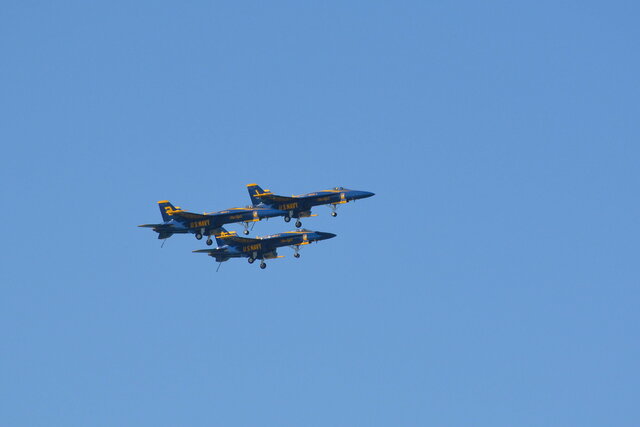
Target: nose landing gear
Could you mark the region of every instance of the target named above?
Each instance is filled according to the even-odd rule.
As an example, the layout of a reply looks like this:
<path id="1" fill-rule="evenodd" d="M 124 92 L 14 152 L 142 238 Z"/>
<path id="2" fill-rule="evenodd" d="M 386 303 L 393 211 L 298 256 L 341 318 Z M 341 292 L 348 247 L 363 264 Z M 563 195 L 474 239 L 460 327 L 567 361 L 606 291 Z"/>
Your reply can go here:
<path id="1" fill-rule="evenodd" d="M 294 251 L 293 257 L 294 256 L 296 258 L 300 258 L 300 252 L 299 254 L 300 246 L 295 245 L 297 246 L 292 246 L 292 248 Z"/>

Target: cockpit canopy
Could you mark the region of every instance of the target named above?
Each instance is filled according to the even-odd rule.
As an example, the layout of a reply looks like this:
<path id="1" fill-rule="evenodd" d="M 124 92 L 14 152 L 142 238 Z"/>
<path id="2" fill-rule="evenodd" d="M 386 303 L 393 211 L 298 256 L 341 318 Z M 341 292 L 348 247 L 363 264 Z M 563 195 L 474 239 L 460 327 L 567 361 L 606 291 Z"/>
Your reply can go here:
<path id="1" fill-rule="evenodd" d="M 345 189 L 342 187 L 334 187 L 334 191 L 335 190 L 341 191 Z"/>

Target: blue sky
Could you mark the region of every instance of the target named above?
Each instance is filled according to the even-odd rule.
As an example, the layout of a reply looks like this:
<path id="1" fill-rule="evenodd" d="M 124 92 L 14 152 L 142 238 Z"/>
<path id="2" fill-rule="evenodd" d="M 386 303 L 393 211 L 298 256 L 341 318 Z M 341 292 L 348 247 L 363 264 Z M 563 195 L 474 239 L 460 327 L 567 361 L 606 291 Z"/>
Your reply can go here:
<path id="1" fill-rule="evenodd" d="M 342 426 L 433 425 L 443 426 L 638 425 L 639 366 L 638 169 L 639 106 L 638 7 L 635 2 L 459 2 L 195 3 L 155 2 L 13 2 L 0 11 L 0 125 L 2 196 L 7 214 L 0 260 L 0 424 L 13 426 L 214 425 Z M 174 236 L 161 248 L 153 233 L 135 226 L 161 219 L 155 201 L 166 199 L 197 213 L 248 204 L 245 184 L 253 182 L 282 194 L 297 194 L 340 185 L 375 192 L 377 196 L 342 208 L 335 219 L 324 206 L 304 226 L 339 236 L 304 250 L 298 261 L 288 252 L 264 271 L 241 260 L 226 262 L 216 274 L 213 259 L 190 251 L 205 246 L 190 236 Z M 288 230 L 292 226 L 278 219 L 256 224 L 254 235 Z"/>

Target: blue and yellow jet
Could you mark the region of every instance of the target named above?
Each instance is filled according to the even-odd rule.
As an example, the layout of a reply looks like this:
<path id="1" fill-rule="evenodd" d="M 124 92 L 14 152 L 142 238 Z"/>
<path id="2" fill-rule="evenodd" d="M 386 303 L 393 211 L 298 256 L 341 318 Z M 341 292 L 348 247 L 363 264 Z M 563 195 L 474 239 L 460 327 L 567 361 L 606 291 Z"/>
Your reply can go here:
<path id="1" fill-rule="evenodd" d="M 311 212 L 311 208 L 315 206 L 324 205 L 330 206 L 332 210 L 331 214 L 333 217 L 337 216 L 336 209 L 338 205 L 348 203 L 348 202 L 373 196 L 375 193 L 364 191 L 351 190 L 341 187 L 336 187 L 332 189 L 290 197 L 277 195 L 273 194 L 270 190 L 264 190 L 256 184 L 248 184 L 247 187 L 252 203 L 254 207 L 264 206 L 279 210 L 284 212 L 284 221 L 289 222 L 292 218 L 296 218 L 296 227 L 301 227 L 302 224 L 300 218 L 312 216 Z"/>
<path id="2" fill-rule="evenodd" d="M 217 212 L 200 214 L 184 211 L 179 207 L 175 207 L 167 200 L 157 202 L 164 222 L 159 224 L 143 224 L 138 227 L 152 228 L 158 235 L 158 239 L 165 239 L 170 237 L 174 234 L 183 234 L 190 233 L 195 234 L 196 239 L 200 240 L 204 235 L 208 236 L 207 245 L 211 245 L 212 241 L 211 236 L 215 230 L 226 224 L 235 223 L 242 223 L 244 227 L 244 234 L 249 234 L 248 224 L 254 222 L 259 221 L 263 219 L 277 216 L 281 216 L 286 213 L 275 209 L 264 207 L 233 208 Z"/>
<path id="3" fill-rule="evenodd" d="M 240 258 L 245 257 L 251 265 L 257 259 L 261 260 L 260 267 L 262 269 L 266 268 L 265 259 L 269 259 L 280 258 L 277 253 L 277 248 L 282 247 L 289 246 L 294 249 L 294 257 L 299 258 L 300 256 L 299 251 L 301 246 L 310 244 L 310 243 L 335 237 L 336 235 L 332 233 L 313 231 L 303 229 L 254 238 L 239 237 L 235 232 L 228 232 L 223 227 L 213 233 L 214 234 L 218 247 L 214 249 L 208 249 L 194 250 L 195 253 L 205 253 L 214 258 L 219 264 L 232 258 Z"/>

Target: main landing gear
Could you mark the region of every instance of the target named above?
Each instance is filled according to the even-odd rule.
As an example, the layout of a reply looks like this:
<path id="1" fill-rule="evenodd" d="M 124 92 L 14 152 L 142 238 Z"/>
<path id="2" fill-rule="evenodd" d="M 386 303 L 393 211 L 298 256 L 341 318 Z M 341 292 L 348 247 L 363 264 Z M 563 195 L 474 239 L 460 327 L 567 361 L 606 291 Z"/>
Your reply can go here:
<path id="1" fill-rule="evenodd" d="M 330 206 L 332 210 L 331 215 L 332 217 L 336 217 L 337 215 L 337 205 L 330 205 Z"/>
<path id="2" fill-rule="evenodd" d="M 338 216 L 337 215 L 337 212 L 333 211 L 332 213 L 331 211 L 331 216 L 334 217 Z"/>
<path id="3" fill-rule="evenodd" d="M 207 241 L 206 239 L 206 244 L 209 246 L 211 246 L 213 242 L 211 238 L 212 237 L 208 237 Z"/>
<path id="4" fill-rule="evenodd" d="M 290 215 L 292 214 L 287 214 L 289 215 L 284 216 L 284 221 L 288 223 L 290 222 L 292 217 Z M 298 218 L 295 223 L 295 225 L 298 229 L 299 228 L 302 226 L 302 223 Z"/>
<path id="5" fill-rule="evenodd" d="M 252 257 L 250 257 L 247 259 L 248 263 L 253 264 L 256 260 L 256 258 Z M 266 267 L 266 263 L 263 261 L 261 261 L 260 266 L 261 269 L 265 269 Z"/>
<path id="6" fill-rule="evenodd" d="M 195 233 L 195 236 L 197 240 L 201 240 L 203 237 L 204 231 L 205 233 L 205 228 L 201 228 L 200 230 Z"/>
<path id="7" fill-rule="evenodd" d="M 292 255 L 296 258 L 300 258 L 300 254 L 297 252 Z"/>
<path id="8" fill-rule="evenodd" d="M 294 214 L 294 211 L 288 211 L 286 215 L 284 217 L 284 221 L 288 223 L 290 221 Z M 295 225 L 297 228 L 301 227 L 302 224 L 300 220 L 298 219 L 296 219 L 296 221 Z"/>

